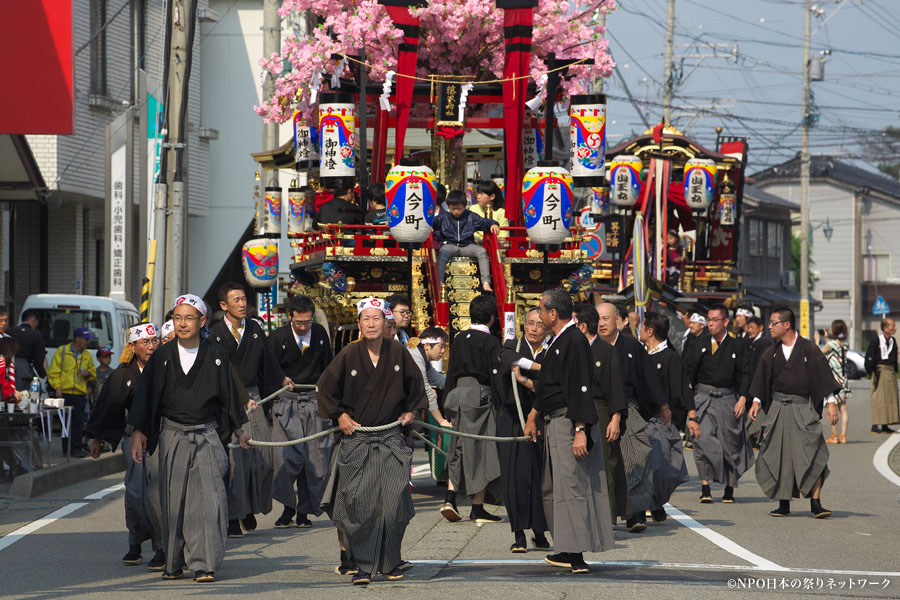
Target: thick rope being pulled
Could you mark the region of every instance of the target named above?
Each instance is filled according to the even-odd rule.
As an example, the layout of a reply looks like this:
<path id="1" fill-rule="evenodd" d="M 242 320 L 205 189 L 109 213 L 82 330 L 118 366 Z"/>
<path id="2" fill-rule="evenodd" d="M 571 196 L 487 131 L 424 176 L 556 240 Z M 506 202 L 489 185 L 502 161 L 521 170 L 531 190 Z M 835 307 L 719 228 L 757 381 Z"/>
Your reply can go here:
<path id="1" fill-rule="evenodd" d="M 527 436 L 508 437 L 494 436 L 487 436 L 457 431 L 433 425 L 414 419 L 411 424 L 418 425 L 431 430 L 466 438 L 497 442 L 532 442 L 531 437 Z M 312 441 L 340 431 L 340 427 L 333 427 L 329 429 L 303 438 L 278 442 L 248 439 L 248 444 L 263 447 L 282 447 L 291 446 Z M 353 429 L 363 432 L 376 432 L 385 431 L 400 425 L 400 420 L 396 422 L 379 426 L 357 426 Z M 239 448 L 239 444 L 229 444 L 229 448 Z"/>
<path id="2" fill-rule="evenodd" d="M 290 388 L 290 386 L 285 386 L 257 402 L 257 405 L 260 406 L 278 397 Z M 317 386 L 313 384 L 294 384 L 294 389 L 297 389 L 313 391 L 317 391 Z M 245 412 L 248 414 L 252 411 L 248 407 Z"/>

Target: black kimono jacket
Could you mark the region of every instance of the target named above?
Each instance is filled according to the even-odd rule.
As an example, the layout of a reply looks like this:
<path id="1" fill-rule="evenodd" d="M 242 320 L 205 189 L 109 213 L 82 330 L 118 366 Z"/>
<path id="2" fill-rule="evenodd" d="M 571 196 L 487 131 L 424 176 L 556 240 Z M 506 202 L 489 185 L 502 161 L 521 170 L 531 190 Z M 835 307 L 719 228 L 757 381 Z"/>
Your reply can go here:
<path id="1" fill-rule="evenodd" d="M 209 339 L 222 346 L 225 350 L 231 362 L 231 366 L 244 388 L 257 387 L 261 396 L 265 397 L 279 389 L 285 377 L 267 341 L 265 333 L 256 321 L 248 318 L 244 320 L 245 329 L 239 345 L 230 330 L 230 325 L 226 318 L 211 327 Z"/>
<path id="2" fill-rule="evenodd" d="M 621 366 L 618 354 L 614 347 L 597 336 L 590 342 L 592 364 L 594 401 L 599 412 L 601 406 L 605 406 L 609 417 L 618 412 L 621 416 L 620 427 L 624 431 L 624 423 L 627 416 L 627 402 Z"/>
<path id="3" fill-rule="evenodd" d="M 546 350 L 542 349 L 532 358 L 531 350 L 528 341 L 523 338 L 508 339 L 503 346 L 506 350 L 514 352 L 518 355 L 538 363 L 542 362 Z M 516 382 L 523 412 L 526 419 L 534 404 L 535 392 Z M 504 393 L 499 401 L 515 409 L 515 400 L 512 390 L 512 378 L 509 370 L 503 374 L 508 383 L 504 387 Z M 534 382 L 539 376 L 539 371 L 521 369 L 521 374 Z"/>
<path id="4" fill-rule="evenodd" d="M 314 384 L 331 362 L 333 358 L 333 350 L 327 333 L 322 325 L 314 323 L 311 328 L 309 348 L 302 354 L 298 345 L 291 325 L 286 325 L 275 330 L 270 337 L 269 342 L 275 358 L 282 371 L 296 384 Z"/>
<path id="5" fill-rule="evenodd" d="M 235 430 L 248 420 L 241 405 L 235 379 L 225 350 L 215 343 L 205 339 L 200 342 L 197 356 L 193 366 L 187 374 L 183 373 L 179 356 L 177 339 L 154 351 L 143 372 L 128 417 L 128 423 L 148 437 L 147 451 L 152 453 L 157 445 L 163 417 L 170 417 L 176 407 L 172 406 L 172 397 L 165 398 L 171 391 L 176 391 L 181 398 L 190 398 L 193 406 L 216 406 L 218 434 L 223 444 L 227 444 Z"/>
<path id="6" fill-rule="evenodd" d="M 626 402 L 633 399 L 637 404 L 639 413 L 646 420 L 658 415 L 660 408 L 668 402 L 658 379 L 654 374 L 655 369 L 643 344 L 632 336 L 627 336 L 620 333 L 617 338 L 614 346 L 618 352 L 621 365 L 625 391 Z"/>
<path id="7" fill-rule="evenodd" d="M 504 347 L 496 336 L 473 329 L 458 332 L 450 346 L 450 356 L 443 395 L 444 399 L 456 387 L 459 379 L 465 377 L 475 378 L 480 385 L 490 387 L 492 391 L 492 399 L 494 403 L 502 402 L 505 397 L 512 394 L 512 380 L 510 375 L 513 363 L 522 356 Z"/>
<path id="8" fill-rule="evenodd" d="M 732 388 L 738 397 L 747 396 L 749 386 L 753 374 L 750 370 L 750 349 L 746 342 L 727 335 L 719 345 L 715 354 L 712 353 L 712 335 L 707 333 L 691 343 L 683 356 L 684 367 L 690 382 L 695 389 L 698 384 L 704 384 L 719 388 Z"/>
<path id="9" fill-rule="evenodd" d="M 335 421 L 345 412 L 362 426 L 375 426 L 388 424 L 397 420 L 401 414 L 426 408 L 428 403 L 421 371 L 407 350 L 396 340 L 383 339 L 377 366 L 373 366 L 364 340 L 353 342 L 342 349 L 317 381 L 318 391 L 317 399 L 320 417 Z"/>
<path id="10" fill-rule="evenodd" d="M 99 396 L 91 411 L 90 419 L 85 428 L 85 435 L 91 439 L 100 439 L 109 443 L 114 451 L 125 434 L 127 412 L 131 407 L 133 399 L 141 377 L 141 371 L 135 359 L 130 362 L 121 364 L 110 374 L 106 382 L 101 389 Z"/>
<path id="11" fill-rule="evenodd" d="M 867 373 L 872 375 L 874 387 L 877 388 L 878 382 L 878 365 L 885 365 L 890 366 L 896 373 L 898 365 L 898 353 L 896 340 L 892 337 L 893 344 L 886 360 L 882 360 L 878 336 L 883 335 L 880 331 L 877 336 L 871 340 L 867 348 L 864 360 L 864 366 Z"/>
<path id="12" fill-rule="evenodd" d="M 781 343 L 776 343 L 764 352 L 750 388 L 750 396 L 760 399 L 763 410 L 768 411 L 772 401 L 772 392 L 811 397 L 817 413 L 821 416 L 825 398 L 842 390 L 841 386 L 834 378 L 826 358 L 819 348 L 808 339 L 798 336 L 789 360 L 785 361 Z"/>
<path id="13" fill-rule="evenodd" d="M 684 372 L 681 358 L 678 353 L 669 346 L 649 356 L 658 376 L 663 391 L 667 398 L 670 409 L 677 409 L 687 412 L 695 409 L 693 390 Z"/>
<path id="14" fill-rule="evenodd" d="M 541 366 L 540 377 L 535 381 L 536 389 L 536 397 L 534 408 L 545 415 L 561 408 L 566 408 L 566 417 L 574 422 L 582 422 L 589 425 L 597 423 L 598 415 L 593 395 L 592 353 L 587 339 L 573 324 L 557 335 L 546 351 Z"/>

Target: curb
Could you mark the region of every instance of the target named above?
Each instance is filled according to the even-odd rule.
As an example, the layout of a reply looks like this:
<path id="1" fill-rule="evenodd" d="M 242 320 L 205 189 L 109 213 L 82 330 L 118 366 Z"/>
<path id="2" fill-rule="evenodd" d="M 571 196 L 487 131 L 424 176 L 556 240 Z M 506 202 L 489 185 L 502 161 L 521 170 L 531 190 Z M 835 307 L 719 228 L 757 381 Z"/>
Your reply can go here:
<path id="1" fill-rule="evenodd" d="M 20 475 L 13 481 L 9 491 L 10 496 L 20 498 L 33 498 L 58 489 L 83 481 L 124 471 L 126 466 L 124 453 L 119 451 L 104 454 L 98 459 L 76 459 L 46 468 Z"/>

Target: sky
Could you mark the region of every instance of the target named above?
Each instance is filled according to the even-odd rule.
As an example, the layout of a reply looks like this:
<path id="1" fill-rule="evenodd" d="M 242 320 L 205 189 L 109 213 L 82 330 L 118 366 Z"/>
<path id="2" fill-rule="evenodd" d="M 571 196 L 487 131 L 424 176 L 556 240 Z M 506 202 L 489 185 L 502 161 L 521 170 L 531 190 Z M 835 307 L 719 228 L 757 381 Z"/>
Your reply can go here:
<path id="1" fill-rule="evenodd" d="M 676 0 L 675 63 L 680 74 L 676 84 L 673 119 L 674 125 L 709 148 L 714 148 L 717 126 L 723 126 L 723 134 L 749 138 L 749 174 L 793 158 L 800 150 L 804 15 L 803 0 Z M 867 153 L 861 140 L 876 141 L 886 125 L 900 126 L 900 0 L 825 0 L 814 3 L 821 14 L 812 16 L 811 58 L 830 50 L 824 69 L 824 80 L 810 84 L 817 118 L 810 130 L 810 149 L 813 154 L 831 154 L 865 166 Z M 615 74 L 603 84 L 608 98 L 607 131 L 609 147 L 646 129 L 639 112 L 653 125 L 661 120 L 667 0 L 620 0 L 618 9 L 607 18 L 609 47 L 635 103 L 630 102 L 621 80 Z"/>

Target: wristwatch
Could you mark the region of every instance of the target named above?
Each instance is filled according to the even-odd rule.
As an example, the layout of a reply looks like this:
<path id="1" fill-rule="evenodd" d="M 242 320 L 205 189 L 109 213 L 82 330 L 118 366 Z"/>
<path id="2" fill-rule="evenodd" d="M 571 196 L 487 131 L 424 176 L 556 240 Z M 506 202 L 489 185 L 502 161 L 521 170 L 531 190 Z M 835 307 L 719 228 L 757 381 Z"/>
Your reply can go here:
<path id="1" fill-rule="evenodd" d="M 586 431 L 586 427 L 584 426 L 576 426 L 574 430 L 575 430 L 576 433 L 580 432 L 584 432 Z"/>
<path id="2" fill-rule="evenodd" d="M 700 419 L 696 417 L 690 417 L 688 420 L 699 424 L 700 423 Z"/>

